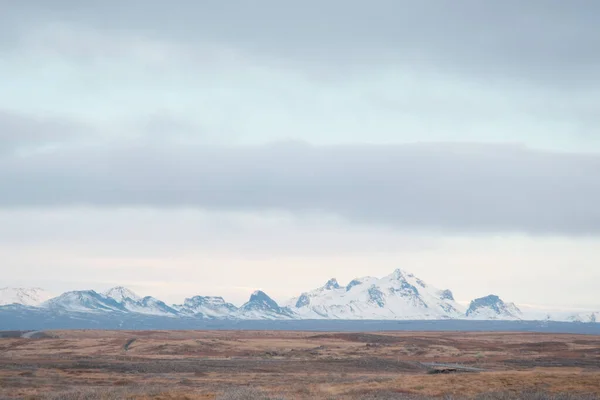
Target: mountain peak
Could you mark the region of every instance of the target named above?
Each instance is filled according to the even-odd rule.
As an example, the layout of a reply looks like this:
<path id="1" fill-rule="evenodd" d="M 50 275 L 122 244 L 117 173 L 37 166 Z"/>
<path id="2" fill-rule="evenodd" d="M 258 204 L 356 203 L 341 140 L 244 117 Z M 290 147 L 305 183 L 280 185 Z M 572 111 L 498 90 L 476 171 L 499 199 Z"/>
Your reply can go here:
<path id="1" fill-rule="evenodd" d="M 492 294 L 486 296 L 475 299 L 469 304 L 475 308 L 484 306 L 495 307 L 503 303 L 499 296 Z"/>
<path id="2" fill-rule="evenodd" d="M 250 319 L 257 318 L 261 319 L 265 317 L 270 318 L 277 317 L 283 317 L 290 318 L 290 312 L 288 309 L 280 307 L 277 303 L 264 292 L 260 290 L 256 290 L 250 297 L 249 301 L 240 307 L 239 312 L 243 315 L 247 315 Z"/>
<path id="3" fill-rule="evenodd" d="M 110 289 L 104 293 L 105 296 L 110 298 L 118 302 L 122 302 L 127 299 L 129 299 L 137 302 L 141 300 L 139 296 L 129 289 L 122 286 L 118 286 Z"/>
<path id="4" fill-rule="evenodd" d="M 249 300 L 249 303 L 258 303 L 256 302 L 271 304 L 275 304 L 276 308 L 278 306 L 273 299 L 264 292 L 261 290 L 257 290 L 252 293 Z"/>
<path id="5" fill-rule="evenodd" d="M 440 293 L 440 298 L 443 300 L 449 300 L 453 301 L 455 300 L 453 294 L 451 290 L 447 289 L 446 290 L 442 290 Z"/>
<path id="6" fill-rule="evenodd" d="M 478 319 L 478 318 L 491 319 L 496 319 L 500 318 L 504 319 L 508 318 L 513 319 L 520 319 L 521 311 L 512 303 L 505 303 L 499 296 L 492 294 L 490 295 L 475 299 L 471 302 L 466 314 L 467 317 Z"/>
<path id="7" fill-rule="evenodd" d="M 295 303 L 294 305 L 296 308 L 300 308 L 306 306 L 308 306 L 310 303 L 310 298 L 307 293 L 302 293 L 298 298 Z"/>
<path id="8" fill-rule="evenodd" d="M 413 277 L 414 275 L 405 271 L 401 269 L 398 268 L 394 270 L 394 271 L 391 275 L 392 278 L 396 280 L 406 280 L 407 277 Z"/>
<path id="9" fill-rule="evenodd" d="M 327 281 L 328 282 L 324 285 L 324 289 L 328 290 L 337 289 L 341 288 L 336 278 L 331 278 L 331 279 Z"/>

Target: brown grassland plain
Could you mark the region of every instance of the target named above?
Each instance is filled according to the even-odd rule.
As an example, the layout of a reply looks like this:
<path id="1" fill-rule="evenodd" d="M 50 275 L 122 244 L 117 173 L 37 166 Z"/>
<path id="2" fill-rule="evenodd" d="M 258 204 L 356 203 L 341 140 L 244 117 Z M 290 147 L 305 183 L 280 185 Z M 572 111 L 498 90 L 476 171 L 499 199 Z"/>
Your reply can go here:
<path id="1" fill-rule="evenodd" d="M 451 397 L 456 398 L 476 398 L 490 392 L 502 393 L 503 398 L 520 398 L 522 392 L 577 395 L 584 394 L 589 398 L 600 398 L 600 337 L 580 335 L 515 333 L 416 332 L 338 333 L 269 331 L 116 331 L 87 330 L 83 331 L 50 331 L 38 339 L 0 338 L 0 398 L 61 399 L 114 399 L 118 398 L 147 399 L 233 399 L 275 398 L 296 399 L 366 399 Z M 454 364 L 476 368 L 467 372 L 455 369 Z"/>

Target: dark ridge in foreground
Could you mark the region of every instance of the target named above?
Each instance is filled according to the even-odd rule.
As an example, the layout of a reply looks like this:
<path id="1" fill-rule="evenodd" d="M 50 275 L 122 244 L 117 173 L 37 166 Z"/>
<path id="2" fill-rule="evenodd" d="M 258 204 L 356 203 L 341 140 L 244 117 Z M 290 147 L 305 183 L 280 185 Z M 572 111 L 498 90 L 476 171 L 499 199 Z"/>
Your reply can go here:
<path id="1" fill-rule="evenodd" d="M 24 307 L 17 310 L 0 310 L 1 331 L 28 331 L 78 329 L 137 330 L 186 330 L 191 329 L 214 330 L 277 330 L 300 331 L 419 331 L 500 331 L 589 334 L 600 334 L 600 323 L 585 323 L 538 321 L 480 321 L 458 320 L 404 320 L 400 321 L 380 320 L 202 320 L 194 318 L 176 318 L 130 314 L 126 315 L 110 314 L 72 313 L 59 315 L 44 310 Z"/>

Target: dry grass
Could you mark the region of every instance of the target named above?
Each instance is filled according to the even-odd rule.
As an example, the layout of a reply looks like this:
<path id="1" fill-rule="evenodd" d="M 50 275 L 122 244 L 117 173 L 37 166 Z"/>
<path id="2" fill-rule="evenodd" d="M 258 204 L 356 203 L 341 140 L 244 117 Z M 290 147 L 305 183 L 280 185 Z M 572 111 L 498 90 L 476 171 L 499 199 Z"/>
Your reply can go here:
<path id="1" fill-rule="evenodd" d="M 600 396 L 600 338 L 592 336 L 514 333 L 462 333 L 395 332 L 371 334 L 341 333 L 218 331 L 184 331 L 112 332 L 90 331 L 49 332 L 50 338 L 40 339 L 0 338 L 0 398 L 61 399 L 225 399 L 376 399 L 475 398 L 500 400 L 522 398 L 525 391 L 531 399 L 564 399 L 557 394 Z M 422 363 L 454 363 L 481 368 L 484 372 L 431 375 Z"/>

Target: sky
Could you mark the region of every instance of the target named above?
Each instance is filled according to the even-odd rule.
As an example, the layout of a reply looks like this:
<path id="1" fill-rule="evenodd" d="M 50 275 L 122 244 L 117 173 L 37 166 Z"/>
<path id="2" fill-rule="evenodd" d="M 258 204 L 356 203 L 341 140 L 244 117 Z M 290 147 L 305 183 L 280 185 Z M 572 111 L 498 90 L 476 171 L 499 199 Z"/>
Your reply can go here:
<path id="1" fill-rule="evenodd" d="M 56 294 L 75 289 L 105 290 L 118 284 L 174 303 L 194 295 L 219 295 L 241 305 L 255 289 L 261 289 L 280 302 L 320 286 L 334 276 L 343 284 L 362 276 L 384 276 L 401 267 L 439 288 L 450 288 L 461 302 L 493 293 L 522 305 L 600 308 L 600 30 L 596 27 L 600 4 L 593 0 L 474 1 L 337 0 L 290 2 L 273 1 L 156 1 L 0 0 L 0 286 L 40 286 Z"/>

